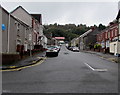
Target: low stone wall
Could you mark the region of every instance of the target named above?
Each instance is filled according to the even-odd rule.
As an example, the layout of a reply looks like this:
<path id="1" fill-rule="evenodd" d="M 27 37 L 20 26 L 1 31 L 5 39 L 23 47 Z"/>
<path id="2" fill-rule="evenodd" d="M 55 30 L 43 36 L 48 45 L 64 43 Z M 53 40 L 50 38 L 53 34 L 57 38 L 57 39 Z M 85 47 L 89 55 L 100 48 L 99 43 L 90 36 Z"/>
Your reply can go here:
<path id="1" fill-rule="evenodd" d="M 22 56 L 19 54 L 6 54 L 8 53 L 4 54 L 1 54 L 0 62 L 1 60 L 2 64 L 0 65 L 9 65 L 20 60 L 25 59 L 30 56 L 30 51 L 26 51 L 28 52 L 24 52 Z M 44 51 L 46 50 L 43 48 L 41 49 L 37 49 L 31 50 L 32 57 L 33 55 L 34 57 L 34 55 Z"/>
<path id="2" fill-rule="evenodd" d="M 2 54 L 2 65 L 8 65 L 17 61 L 20 60 L 20 55 L 18 54 Z"/>
<path id="3" fill-rule="evenodd" d="M 103 49 L 105 48 L 97 49 L 93 49 L 92 47 L 91 51 L 89 48 L 90 51 L 101 52 L 105 53 L 109 53 L 109 49 Z"/>

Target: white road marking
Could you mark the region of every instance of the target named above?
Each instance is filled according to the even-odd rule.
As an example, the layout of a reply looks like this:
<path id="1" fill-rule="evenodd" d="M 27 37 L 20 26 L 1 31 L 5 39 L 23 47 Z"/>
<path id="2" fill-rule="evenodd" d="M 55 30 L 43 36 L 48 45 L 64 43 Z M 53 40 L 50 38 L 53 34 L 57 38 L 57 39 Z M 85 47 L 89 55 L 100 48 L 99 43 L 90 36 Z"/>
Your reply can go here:
<path id="1" fill-rule="evenodd" d="M 93 71 L 104 72 L 109 71 L 106 69 L 96 69 Z"/>
<path id="2" fill-rule="evenodd" d="M 106 69 L 95 69 L 87 63 L 83 63 L 86 65 L 92 70 L 95 71 L 102 72 L 109 71 Z"/>
<path id="3" fill-rule="evenodd" d="M 10 93 L 12 91 L 8 90 L 2 90 L 3 93 Z"/>
<path id="4" fill-rule="evenodd" d="M 86 65 L 91 69 L 94 71 L 95 69 L 88 64 L 87 63 L 83 63 Z"/>

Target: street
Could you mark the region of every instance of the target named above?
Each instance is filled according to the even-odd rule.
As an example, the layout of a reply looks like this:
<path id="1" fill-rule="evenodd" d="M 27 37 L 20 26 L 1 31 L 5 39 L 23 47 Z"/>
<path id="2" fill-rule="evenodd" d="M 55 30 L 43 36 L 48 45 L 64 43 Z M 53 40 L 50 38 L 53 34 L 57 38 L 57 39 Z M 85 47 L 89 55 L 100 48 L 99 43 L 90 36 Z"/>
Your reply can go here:
<path id="1" fill-rule="evenodd" d="M 48 57 L 42 64 L 21 70 L 22 71 L 15 71 L 3 72 L 2 75 L 3 89 L 3 93 L 118 93 L 118 64 L 116 63 L 111 62 L 101 58 L 100 57 L 95 55 L 96 54 L 92 54 L 81 52 L 74 52 L 67 50 L 65 46 L 64 45 L 61 47 L 61 51 L 59 53 L 58 57 Z"/>

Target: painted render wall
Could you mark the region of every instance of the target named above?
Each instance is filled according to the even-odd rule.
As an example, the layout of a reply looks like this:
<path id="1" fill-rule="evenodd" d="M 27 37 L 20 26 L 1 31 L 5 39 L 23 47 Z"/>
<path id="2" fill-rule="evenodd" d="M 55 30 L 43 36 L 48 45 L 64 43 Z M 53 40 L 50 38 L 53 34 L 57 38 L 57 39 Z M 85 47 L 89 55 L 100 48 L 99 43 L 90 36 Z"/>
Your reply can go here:
<path id="1" fill-rule="evenodd" d="M 1 55 L 2 51 L 2 29 L 0 28 L 0 64 L 2 67 L 2 53 Z M 2 71 L 0 74 L 0 94 L 2 94 Z M 2 22 L 2 9 L 0 4 L 0 26 L 1 28 Z"/>
<path id="2" fill-rule="evenodd" d="M 2 41 L 2 46 L 3 50 L 2 48 L 2 53 L 9 53 L 13 54 L 14 53 L 18 53 L 16 52 L 17 46 L 17 39 L 21 39 L 21 41 L 20 45 L 25 45 L 26 42 L 27 44 L 27 49 L 31 48 L 30 47 L 29 34 L 32 34 L 31 28 L 21 21 L 12 16 L 10 16 L 10 20 L 9 19 L 8 21 L 9 16 L 9 12 L 8 14 L 3 8 L 0 12 L 2 11 L 2 24 L 5 24 L 6 28 L 6 30 L 2 32 L 0 33 L 2 33 L 2 37 L 3 37 L 1 41 Z M 8 47 L 8 22 L 10 21 L 10 25 L 9 36 L 9 50 Z M 18 29 L 18 23 L 19 25 L 19 32 Z M 25 32 L 26 30 L 26 34 Z"/>
<path id="3" fill-rule="evenodd" d="M 32 27 L 32 17 L 27 13 L 20 7 L 11 14 L 22 21 L 24 21 L 24 23 L 25 23 L 31 27 Z"/>
<path id="4" fill-rule="evenodd" d="M 119 41 L 120 39 L 120 17 L 119 20 L 119 25 L 118 29 L 119 33 Z"/>
<path id="5" fill-rule="evenodd" d="M 110 53 L 114 53 L 116 56 L 116 53 L 120 54 L 120 42 L 116 41 L 117 42 L 111 42 L 110 45 Z"/>
<path id="6" fill-rule="evenodd" d="M 2 53 L 2 29 L 0 28 L 0 53 Z M 0 26 L 1 28 L 2 22 L 2 9 L 0 5 Z"/>
<path id="7" fill-rule="evenodd" d="M 17 27 L 15 25 L 15 19 L 12 17 L 10 17 L 10 26 L 9 39 L 9 52 L 13 53 L 16 52 L 16 43 L 17 33 L 16 30 L 17 32 Z"/>
<path id="8" fill-rule="evenodd" d="M 2 52 L 5 53 L 9 50 L 7 50 L 8 44 L 8 23 L 9 13 L 8 13 L 4 10 L 2 8 L 2 25 L 3 23 L 6 27 L 6 29 L 3 33 L 2 31 Z"/>
<path id="9" fill-rule="evenodd" d="M 25 51 L 27 51 L 27 49 L 30 49 L 30 45 L 32 42 L 32 38 L 30 42 L 29 38 L 29 34 L 31 34 L 32 36 L 33 31 L 32 33 L 32 28 L 27 25 L 23 22 L 19 20 L 18 19 L 19 27 L 17 30 L 17 34 L 16 45 L 17 47 L 18 41 L 17 43 L 18 40 L 17 39 L 21 40 L 20 41 L 20 43 L 18 44 L 26 46 L 25 47 Z M 16 26 L 18 25 L 17 23 Z M 18 30 L 19 28 L 19 32 Z"/>

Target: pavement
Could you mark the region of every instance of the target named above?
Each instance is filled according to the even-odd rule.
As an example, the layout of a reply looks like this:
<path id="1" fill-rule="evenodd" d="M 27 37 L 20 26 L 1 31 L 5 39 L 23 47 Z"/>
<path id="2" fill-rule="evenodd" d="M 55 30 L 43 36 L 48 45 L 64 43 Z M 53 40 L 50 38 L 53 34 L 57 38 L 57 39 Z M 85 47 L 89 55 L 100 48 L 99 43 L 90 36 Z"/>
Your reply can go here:
<path id="1" fill-rule="evenodd" d="M 45 57 L 45 52 L 42 52 L 38 54 L 33 55 L 35 56 L 28 57 L 19 61 L 14 63 L 10 65 L 4 65 L 0 66 L 0 70 L 6 70 L 15 69 L 23 67 L 28 66 L 35 64 L 40 61 L 44 59 Z"/>
<path id="2" fill-rule="evenodd" d="M 113 55 L 108 53 L 107 54 L 100 52 L 91 51 L 87 51 L 83 50 L 85 51 L 81 51 L 87 53 L 94 54 L 101 57 L 101 58 L 112 62 L 119 63 L 118 61 L 119 57 Z"/>

